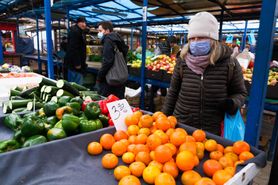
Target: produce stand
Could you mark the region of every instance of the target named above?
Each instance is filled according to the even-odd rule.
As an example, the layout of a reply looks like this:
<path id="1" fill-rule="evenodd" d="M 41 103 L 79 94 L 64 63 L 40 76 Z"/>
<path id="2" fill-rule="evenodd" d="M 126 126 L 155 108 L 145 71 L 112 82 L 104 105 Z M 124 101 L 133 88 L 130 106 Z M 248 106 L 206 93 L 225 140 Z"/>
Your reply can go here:
<path id="1" fill-rule="evenodd" d="M 101 164 L 101 159 L 105 152 L 98 156 L 90 156 L 87 152 L 86 148 L 88 143 L 94 141 L 98 141 L 101 135 L 105 133 L 115 133 L 115 127 L 109 127 L 103 129 L 58 140 L 28 148 L 22 149 L 0 154 L 0 178 L 2 184 L 15 184 L 22 185 L 26 184 L 30 185 L 35 184 L 63 184 L 67 185 L 86 184 L 117 184 L 117 182 L 114 178 L 113 174 L 113 170 L 105 170 Z M 248 161 L 237 169 L 237 174 L 226 184 L 239 184 L 244 185 L 251 181 L 259 171 L 262 168 L 266 165 L 266 158 L 265 153 L 251 146 L 251 151 L 256 157 Z M 214 139 L 223 146 L 232 144 L 232 142 L 217 136 L 207 133 L 207 138 L 211 138 Z M 192 133 L 195 129 L 195 128 L 179 124 L 178 126 L 185 129 L 188 133 Z M 195 170 L 203 175 L 203 172 L 201 168 L 203 160 L 208 158 L 207 154 Z M 0 137 L 5 134 L 7 138 L 7 133 L 3 133 L 2 122 L 0 119 Z M 180 173 L 177 179 L 177 184 L 181 184 L 180 179 L 181 174 Z M 141 180 L 142 184 L 145 184 L 142 179 Z M 119 164 L 122 164 L 121 159 Z"/>

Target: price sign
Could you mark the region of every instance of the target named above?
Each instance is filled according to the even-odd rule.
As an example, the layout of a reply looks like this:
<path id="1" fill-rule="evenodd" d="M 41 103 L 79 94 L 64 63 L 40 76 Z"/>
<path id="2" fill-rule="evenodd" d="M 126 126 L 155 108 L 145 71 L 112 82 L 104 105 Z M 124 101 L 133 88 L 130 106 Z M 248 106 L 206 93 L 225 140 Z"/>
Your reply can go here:
<path id="1" fill-rule="evenodd" d="M 107 106 L 108 110 L 116 128 L 116 130 L 122 130 L 126 131 L 127 130 L 127 126 L 125 124 L 125 117 L 128 115 L 132 114 L 133 112 L 131 108 L 126 99 L 122 99 L 114 102 L 108 103 Z"/>

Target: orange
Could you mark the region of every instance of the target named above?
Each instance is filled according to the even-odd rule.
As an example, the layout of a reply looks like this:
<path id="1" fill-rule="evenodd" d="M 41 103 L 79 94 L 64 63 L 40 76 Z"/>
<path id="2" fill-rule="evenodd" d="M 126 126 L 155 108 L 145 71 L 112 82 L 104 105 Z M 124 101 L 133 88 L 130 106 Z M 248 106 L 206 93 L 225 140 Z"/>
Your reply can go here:
<path id="1" fill-rule="evenodd" d="M 219 151 L 212 151 L 214 152 L 210 152 L 210 159 L 213 159 L 218 161 L 223 155 L 223 153 Z"/>
<path id="2" fill-rule="evenodd" d="M 238 157 L 235 153 L 229 152 L 225 154 L 224 155 L 224 156 L 232 159 L 234 163 L 237 161 L 238 161 Z"/>
<path id="3" fill-rule="evenodd" d="M 156 120 L 160 114 L 161 115 L 165 114 L 159 111 L 155 112 L 152 116 L 153 120 L 156 121 Z"/>
<path id="4" fill-rule="evenodd" d="M 250 150 L 250 146 L 247 142 L 243 141 L 236 141 L 233 145 L 233 152 L 238 155 L 242 153 L 243 152 L 247 151 L 248 153 Z"/>
<path id="5" fill-rule="evenodd" d="M 170 174 L 166 173 L 162 173 L 158 175 L 155 179 L 155 185 L 176 185 L 175 179 Z"/>
<path id="6" fill-rule="evenodd" d="M 197 151 L 197 154 L 196 154 L 199 159 L 199 160 L 203 159 L 205 153 L 203 152 L 205 151 Z"/>
<path id="7" fill-rule="evenodd" d="M 195 138 L 193 136 L 187 135 L 186 137 L 186 141 L 184 142 L 196 142 Z"/>
<path id="8" fill-rule="evenodd" d="M 155 152 L 153 151 L 151 151 L 150 154 L 151 159 L 154 160 L 155 160 Z"/>
<path id="9" fill-rule="evenodd" d="M 148 165 L 151 161 L 152 160 L 149 153 L 147 152 L 138 152 L 135 158 L 135 161 L 140 161 L 144 163 L 146 165 Z"/>
<path id="10" fill-rule="evenodd" d="M 118 163 L 118 159 L 116 155 L 111 153 L 107 153 L 109 154 L 105 154 L 102 158 L 102 166 L 107 169 L 112 169 L 116 167 Z"/>
<path id="11" fill-rule="evenodd" d="M 153 125 L 150 129 L 151 133 L 153 134 L 157 129 L 155 125 Z"/>
<path id="12" fill-rule="evenodd" d="M 131 174 L 130 169 L 126 166 L 120 165 L 122 166 L 117 166 L 114 170 L 114 175 L 115 179 L 119 181 L 120 180 L 124 177 L 129 175 Z"/>
<path id="13" fill-rule="evenodd" d="M 160 137 L 157 135 L 153 134 L 149 136 L 147 140 L 147 146 L 148 146 L 150 150 L 155 150 L 155 148 L 162 144 Z"/>
<path id="14" fill-rule="evenodd" d="M 175 155 L 177 151 L 177 150 L 176 146 L 171 143 L 167 143 L 163 145 L 170 147 L 169 148 L 171 149 L 172 153 L 172 155 Z"/>
<path id="15" fill-rule="evenodd" d="M 201 179 L 201 177 L 199 173 L 193 170 L 189 170 L 184 172 L 183 173 L 181 177 L 181 180 L 183 185 L 194 185 L 197 181 Z"/>
<path id="16" fill-rule="evenodd" d="M 176 159 L 176 163 L 179 169 L 183 171 L 190 170 L 192 170 L 193 169 L 195 164 L 194 160 L 194 156 L 191 152 L 187 151 L 183 151 L 179 153 L 178 152 Z"/>
<path id="17" fill-rule="evenodd" d="M 223 169 L 227 167 L 233 167 L 234 165 L 234 163 L 232 159 L 228 157 L 223 156 L 223 158 L 222 156 L 219 160 L 220 165 L 221 164 Z"/>
<path id="18" fill-rule="evenodd" d="M 219 170 L 222 170 L 222 166 L 221 165 L 218 161 L 211 159 L 207 160 L 203 163 L 203 170 L 206 175 L 210 177 L 212 177 L 215 172 Z"/>
<path id="19" fill-rule="evenodd" d="M 110 150 L 115 142 L 115 141 L 114 137 L 110 134 L 105 134 L 103 135 L 102 135 L 100 139 L 100 143 L 104 149 L 109 150 Z"/>
<path id="20" fill-rule="evenodd" d="M 205 144 L 205 149 L 210 152 L 217 150 L 217 142 L 215 141 L 216 140 L 210 139 L 206 141 Z"/>
<path id="21" fill-rule="evenodd" d="M 194 166 L 198 166 L 200 161 L 199 160 L 198 156 L 194 155 Z"/>
<path id="22" fill-rule="evenodd" d="M 235 167 L 240 164 L 243 164 L 245 162 L 242 160 L 238 160 L 240 161 L 236 161 L 234 164 L 234 168 Z"/>
<path id="23" fill-rule="evenodd" d="M 212 179 L 205 177 L 203 177 L 194 184 L 196 185 L 216 185 L 213 180 L 210 180 Z"/>
<path id="24" fill-rule="evenodd" d="M 130 144 L 136 144 L 136 136 L 134 135 L 130 135 L 132 136 L 129 136 L 128 140 Z"/>
<path id="25" fill-rule="evenodd" d="M 251 152 L 247 151 L 242 152 L 239 156 L 239 159 L 244 161 L 248 160 L 252 158 L 254 158 L 254 156 Z"/>
<path id="26" fill-rule="evenodd" d="M 115 154 L 117 156 L 121 156 L 127 151 L 127 147 L 126 146 L 121 143 L 123 142 L 118 141 L 114 143 L 111 150 L 113 154 Z"/>
<path id="27" fill-rule="evenodd" d="M 158 146 L 155 150 L 155 160 L 163 164 L 169 161 L 172 157 L 172 151 L 169 147 L 164 145 L 162 145 Z"/>
<path id="28" fill-rule="evenodd" d="M 167 130 L 166 133 L 169 138 L 170 138 L 171 134 L 175 132 L 175 129 L 173 128 L 171 128 Z"/>
<path id="29" fill-rule="evenodd" d="M 233 147 L 232 146 L 228 146 L 224 148 L 224 154 L 232 152 L 233 154 Z"/>
<path id="30" fill-rule="evenodd" d="M 132 114 L 131 115 L 127 115 L 125 119 L 125 123 L 127 126 L 134 125 L 138 125 L 139 119 L 137 116 L 138 115 Z"/>
<path id="31" fill-rule="evenodd" d="M 138 162 L 134 162 L 130 164 L 129 168 L 131 172 L 131 174 L 137 177 L 141 177 L 145 168 L 146 168 L 146 165 L 142 162 L 136 161 Z"/>
<path id="32" fill-rule="evenodd" d="M 162 170 L 164 170 L 162 171 L 169 174 L 175 178 L 178 176 L 179 172 L 178 168 L 175 162 L 166 162 L 164 165 Z"/>
<path id="33" fill-rule="evenodd" d="M 156 178 L 161 172 L 159 168 L 155 166 L 149 166 L 145 168 L 143 172 L 143 175 L 142 175 L 145 182 L 151 184 L 153 184 L 154 183 Z"/>
<path id="34" fill-rule="evenodd" d="M 122 161 L 127 164 L 129 164 L 133 162 L 134 162 L 135 158 L 135 155 L 131 152 L 127 152 L 123 154 L 122 157 Z"/>
<path id="35" fill-rule="evenodd" d="M 226 167 L 224 170 L 231 174 L 233 176 L 235 173 L 235 167 Z"/>
<path id="36" fill-rule="evenodd" d="M 129 141 L 127 139 L 123 139 L 119 141 L 127 148 L 129 145 Z"/>
<path id="37" fill-rule="evenodd" d="M 169 137 L 166 135 L 168 134 L 166 134 L 161 130 L 157 130 L 153 133 L 159 136 L 161 140 L 162 144 L 168 143 L 169 141 Z"/>
<path id="38" fill-rule="evenodd" d="M 127 147 L 127 151 L 130 152 L 135 153 L 136 145 L 135 144 L 131 144 Z"/>
<path id="39" fill-rule="evenodd" d="M 232 178 L 232 175 L 228 172 L 224 170 L 220 170 L 216 172 L 215 173 L 213 176 L 213 178 L 212 178 L 216 185 L 224 185 L 228 180 Z"/>
<path id="40" fill-rule="evenodd" d="M 170 127 L 171 129 L 171 123 L 167 117 L 158 117 L 156 120 L 156 125 L 157 129 L 164 131 L 167 131 Z"/>
<path id="41" fill-rule="evenodd" d="M 101 153 L 102 153 L 103 149 L 102 150 L 102 145 L 97 142 L 92 142 L 88 144 L 87 149 L 88 153 L 92 155 L 97 155 Z"/>
<path id="42" fill-rule="evenodd" d="M 142 127 L 144 128 L 148 128 L 152 127 L 153 123 L 153 119 L 152 116 L 148 115 L 145 115 L 141 116 L 141 117 L 139 121 Z"/>
<path id="43" fill-rule="evenodd" d="M 175 131 L 180 131 L 186 134 L 187 135 L 188 135 L 185 129 L 181 128 L 176 128 Z"/>
<path id="44" fill-rule="evenodd" d="M 140 180 L 136 177 L 132 175 L 130 175 L 123 177 L 119 182 L 119 184 L 117 185 L 132 185 L 130 184 L 135 185 L 141 185 L 141 184 Z"/>
<path id="45" fill-rule="evenodd" d="M 205 131 L 198 129 L 196 130 L 192 133 L 192 135 L 195 139 L 197 142 L 202 142 L 206 139 L 206 135 Z"/>
<path id="46" fill-rule="evenodd" d="M 172 116 L 169 116 L 167 117 L 170 122 L 171 128 L 175 128 L 177 123 L 177 121 L 176 117 Z"/>
<path id="47" fill-rule="evenodd" d="M 148 136 L 152 133 L 151 132 L 149 128 L 140 128 L 139 132 L 137 133 L 140 134 L 146 134 L 144 135 Z"/>
<path id="48" fill-rule="evenodd" d="M 139 126 L 137 125 L 130 125 L 127 130 L 127 131 L 130 136 L 133 135 L 137 135 L 139 131 Z"/>
<path id="49" fill-rule="evenodd" d="M 176 146 L 178 147 L 179 146 L 186 141 L 186 136 L 187 136 L 184 132 L 180 131 L 175 131 L 170 137 L 170 142 Z"/>
<path id="50" fill-rule="evenodd" d="M 197 149 L 197 153 L 199 151 L 204 151 L 205 150 L 204 143 L 200 142 L 196 142 Z"/>
<path id="51" fill-rule="evenodd" d="M 145 144 L 147 140 L 148 136 L 144 134 L 139 134 L 136 138 L 136 142 L 135 140 L 136 144 Z"/>
<path id="52" fill-rule="evenodd" d="M 138 118 L 139 121 L 140 119 L 143 114 L 141 111 L 137 111 L 133 113 L 134 116 Z"/>
<path id="53" fill-rule="evenodd" d="M 149 152 L 149 149 L 146 145 L 142 144 L 137 144 L 135 148 L 134 154 L 137 155 L 137 153 L 142 152 Z"/>
<path id="54" fill-rule="evenodd" d="M 219 151 L 223 153 L 224 153 L 224 149 L 223 145 L 219 144 L 217 144 L 217 151 Z"/>
<path id="55" fill-rule="evenodd" d="M 128 139 L 128 136 L 126 132 L 121 130 L 119 130 L 115 132 L 114 135 L 114 139 L 117 141 L 119 141 L 123 139 Z"/>
<path id="56" fill-rule="evenodd" d="M 154 160 L 150 162 L 148 166 L 155 166 L 159 168 L 160 170 L 161 171 L 162 171 L 164 166 L 162 166 L 164 165 Z M 166 164 L 166 163 L 165 162 L 165 164 Z"/>
<path id="57" fill-rule="evenodd" d="M 197 147 L 196 142 L 189 141 L 191 142 L 186 142 L 181 145 L 180 145 L 179 149 L 180 153 L 182 151 L 189 151 L 193 153 L 195 156 L 197 152 Z"/>

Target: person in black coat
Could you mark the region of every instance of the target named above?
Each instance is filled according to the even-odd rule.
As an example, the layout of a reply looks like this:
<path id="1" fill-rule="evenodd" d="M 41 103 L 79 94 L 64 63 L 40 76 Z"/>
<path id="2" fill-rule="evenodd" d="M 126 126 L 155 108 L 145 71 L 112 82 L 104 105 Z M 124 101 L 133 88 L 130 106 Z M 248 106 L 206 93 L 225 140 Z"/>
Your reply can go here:
<path id="1" fill-rule="evenodd" d="M 77 82 L 75 83 L 82 84 L 83 82 L 83 74 L 86 70 L 87 67 L 86 62 L 86 38 L 85 34 L 86 26 L 86 19 L 83 17 L 79 17 L 77 20 L 76 25 L 70 28 L 70 30 L 68 38 L 67 50 L 65 58 L 65 63 L 68 69 L 68 81 L 73 82 Z"/>
<path id="2" fill-rule="evenodd" d="M 125 89 L 125 85 L 124 84 L 119 86 L 113 86 L 109 85 L 106 81 L 106 76 L 108 72 L 111 68 L 113 66 L 115 57 L 114 46 L 115 45 L 117 46 L 120 52 L 122 52 L 124 57 L 126 58 L 128 50 L 128 46 L 124 43 L 124 41 L 118 33 L 114 32 L 113 31 L 113 26 L 111 22 L 103 21 L 105 22 L 101 22 L 98 26 L 98 37 L 103 45 L 103 50 L 102 55 L 103 59 L 102 61 L 102 65 L 98 73 L 97 79 L 98 93 L 103 96 L 108 96 L 111 94 L 113 94 L 120 98 L 124 98 Z"/>

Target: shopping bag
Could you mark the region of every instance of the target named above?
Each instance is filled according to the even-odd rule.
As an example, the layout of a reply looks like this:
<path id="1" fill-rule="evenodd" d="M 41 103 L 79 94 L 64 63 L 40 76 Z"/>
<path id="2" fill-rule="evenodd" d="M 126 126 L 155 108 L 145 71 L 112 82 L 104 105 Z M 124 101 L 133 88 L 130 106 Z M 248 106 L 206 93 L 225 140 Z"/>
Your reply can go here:
<path id="1" fill-rule="evenodd" d="M 245 125 L 240 113 L 239 109 L 235 115 L 230 115 L 226 113 L 225 115 L 224 122 L 224 138 L 228 139 L 233 141 L 244 140 L 245 130 Z"/>

